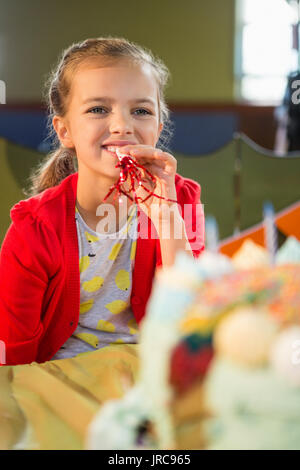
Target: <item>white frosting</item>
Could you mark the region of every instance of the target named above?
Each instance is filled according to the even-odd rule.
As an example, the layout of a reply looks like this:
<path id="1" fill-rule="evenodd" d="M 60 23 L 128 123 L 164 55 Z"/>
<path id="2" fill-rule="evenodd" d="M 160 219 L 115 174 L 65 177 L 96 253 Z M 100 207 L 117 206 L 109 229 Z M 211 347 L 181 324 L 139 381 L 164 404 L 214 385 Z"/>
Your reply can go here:
<path id="1" fill-rule="evenodd" d="M 246 239 L 240 248 L 235 254 L 232 259 L 233 264 L 235 268 L 239 270 L 255 268 L 257 267 L 270 265 L 270 257 L 267 251 L 262 247 L 255 243 L 250 239 Z"/>
<path id="2" fill-rule="evenodd" d="M 90 424 L 86 439 L 85 448 L 88 450 L 107 450 L 111 449 L 126 450 L 132 450 L 142 448 L 136 444 L 137 430 L 138 426 L 146 419 L 149 419 L 149 411 L 147 408 L 147 400 L 140 387 L 135 385 L 123 398 L 118 400 L 110 400 L 103 405 Z"/>
<path id="3" fill-rule="evenodd" d="M 140 336 L 140 348 L 141 368 L 140 383 L 149 399 L 149 406 L 151 410 L 160 449 L 173 448 L 175 443 L 173 425 L 168 406 L 173 392 L 168 382 L 171 353 L 179 338 L 178 325 L 187 308 L 194 300 L 197 287 L 203 278 L 203 273 L 193 258 L 182 252 L 177 255 L 174 266 L 170 268 L 165 268 L 157 275 L 151 297 L 148 303 L 146 316 L 143 321 Z"/>
<path id="4" fill-rule="evenodd" d="M 204 253 L 200 255 L 196 262 L 202 274 L 203 279 L 216 279 L 221 277 L 234 271 L 234 267 L 229 257 L 218 253 L 208 252 L 210 251 L 204 251 Z"/>
<path id="5" fill-rule="evenodd" d="M 275 258 L 276 264 L 278 265 L 280 264 L 293 263 L 297 264 L 300 263 L 300 242 L 294 237 L 290 236 L 281 247 L 278 251 Z"/>

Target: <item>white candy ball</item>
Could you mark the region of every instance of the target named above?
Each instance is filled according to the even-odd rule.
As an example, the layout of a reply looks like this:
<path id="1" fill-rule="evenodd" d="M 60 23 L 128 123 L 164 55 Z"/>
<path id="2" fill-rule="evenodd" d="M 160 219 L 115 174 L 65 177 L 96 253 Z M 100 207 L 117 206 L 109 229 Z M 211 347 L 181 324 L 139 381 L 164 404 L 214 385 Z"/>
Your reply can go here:
<path id="1" fill-rule="evenodd" d="M 269 315 L 265 309 L 252 307 L 240 307 L 223 319 L 217 327 L 214 336 L 213 340 L 216 353 L 242 366 L 257 367 L 263 365 L 268 362 L 269 355 L 272 344 L 279 328 L 275 320 Z"/>
<path id="2" fill-rule="evenodd" d="M 287 380 L 291 385 L 300 386 L 300 326 L 295 325 L 287 328 L 280 333 L 274 343 L 270 353 L 270 361 L 272 366 L 279 375 Z"/>

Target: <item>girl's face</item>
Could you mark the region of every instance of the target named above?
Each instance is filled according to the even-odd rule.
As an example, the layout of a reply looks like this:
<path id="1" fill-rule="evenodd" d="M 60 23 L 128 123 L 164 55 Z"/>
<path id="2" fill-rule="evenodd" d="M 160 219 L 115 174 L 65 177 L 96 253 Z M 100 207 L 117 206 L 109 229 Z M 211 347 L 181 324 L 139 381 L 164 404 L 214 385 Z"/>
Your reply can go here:
<path id="1" fill-rule="evenodd" d="M 149 145 L 155 147 L 162 129 L 159 117 L 158 98 L 158 88 L 150 65 L 137 65 L 129 62 L 121 61 L 113 65 L 103 66 L 91 65 L 78 70 L 73 79 L 68 111 L 63 119 L 57 116 L 53 117 L 53 124 L 61 142 L 65 147 L 74 148 L 77 156 L 79 173 L 81 167 L 85 167 L 85 169 L 114 180 L 119 176 L 120 170 L 115 168 L 118 159 L 115 152 L 116 148 L 123 145 L 140 144 Z"/>

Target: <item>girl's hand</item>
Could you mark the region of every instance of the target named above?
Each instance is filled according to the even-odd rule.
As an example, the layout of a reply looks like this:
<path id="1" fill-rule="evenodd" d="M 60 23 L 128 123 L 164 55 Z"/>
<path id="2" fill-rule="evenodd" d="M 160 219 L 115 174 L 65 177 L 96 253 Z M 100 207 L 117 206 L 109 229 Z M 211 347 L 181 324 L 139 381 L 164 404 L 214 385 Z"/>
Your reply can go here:
<path id="1" fill-rule="evenodd" d="M 163 217 L 168 215 L 169 211 L 167 209 L 176 203 L 166 200 L 168 199 L 177 200 L 175 181 L 175 176 L 177 168 L 177 161 L 172 155 L 159 149 L 150 146 L 136 144 L 138 145 L 130 145 L 119 148 L 119 155 L 129 155 L 146 169 L 154 176 L 156 183 L 154 194 L 165 198 L 164 200 L 153 195 L 144 202 L 138 202 L 139 206 L 154 223 L 159 222 Z M 142 183 L 149 191 L 153 192 L 154 185 L 149 175 L 140 169 L 144 177 Z M 144 199 L 149 195 L 149 192 L 137 184 L 136 190 L 136 194 L 139 198 Z M 124 185 L 126 189 L 130 189 L 130 180 L 128 178 Z"/>

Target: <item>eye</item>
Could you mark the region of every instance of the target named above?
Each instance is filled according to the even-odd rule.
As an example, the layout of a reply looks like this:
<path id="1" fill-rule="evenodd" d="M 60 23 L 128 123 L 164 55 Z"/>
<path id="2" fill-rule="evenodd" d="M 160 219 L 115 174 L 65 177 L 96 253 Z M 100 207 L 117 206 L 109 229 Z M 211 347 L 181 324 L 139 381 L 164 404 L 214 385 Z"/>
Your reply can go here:
<path id="1" fill-rule="evenodd" d="M 144 108 L 139 108 L 137 109 L 133 112 L 137 115 L 152 115 L 152 112 Z"/>
<path id="2" fill-rule="evenodd" d="M 103 114 L 107 112 L 107 110 L 103 107 L 93 107 L 95 108 L 90 108 L 92 109 L 88 110 L 88 113 L 101 114 Z M 95 112 L 95 110 L 100 110 L 99 112 Z"/>

